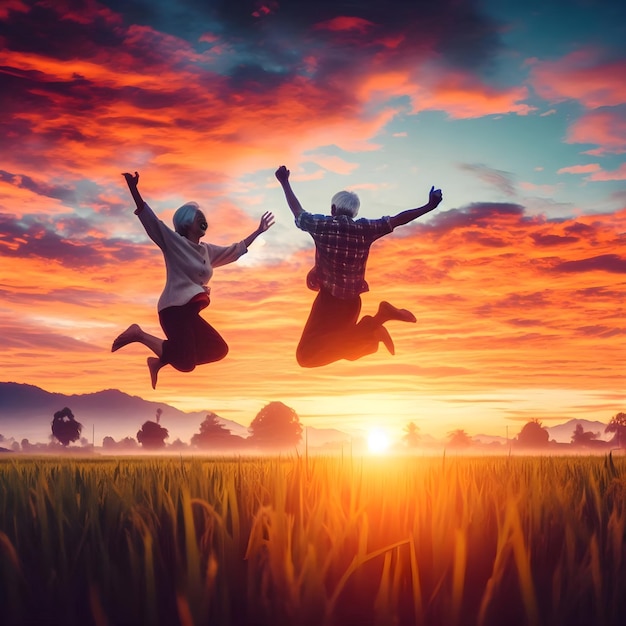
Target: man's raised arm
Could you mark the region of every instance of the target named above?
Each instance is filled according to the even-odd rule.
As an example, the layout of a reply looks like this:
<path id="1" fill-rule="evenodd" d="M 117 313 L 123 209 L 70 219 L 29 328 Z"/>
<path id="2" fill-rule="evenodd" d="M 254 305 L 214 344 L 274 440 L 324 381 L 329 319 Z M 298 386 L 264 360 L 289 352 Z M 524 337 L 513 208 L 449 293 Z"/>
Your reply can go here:
<path id="1" fill-rule="evenodd" d="M 427 213 L 435 209 L 442 202 L 442 193 L 440 189 L 435 190 L 434 185 L 430 190 L 428 203 L 422 207 L 406 210 L 390 218 L 392 228 L 406 224 Z"/>
<path id="2" fill-rule="evenodd" d="M 289 179 L 290 171 L 283 165 L 276 170 L 275 175 L 282 187 L 288 204 L 295 218 L 297 218 L 304 210 L 301 205 L 290 186 Z"/>
<path id="3" fill-rule="evenodd" d="M 135 171 L 134 176 L 129 173 L 122 173 L 125 179 L 137 208 L 136 212 L 140 212 L 143 208 L 144 202 L 138 189 L 139 174 Z"/>

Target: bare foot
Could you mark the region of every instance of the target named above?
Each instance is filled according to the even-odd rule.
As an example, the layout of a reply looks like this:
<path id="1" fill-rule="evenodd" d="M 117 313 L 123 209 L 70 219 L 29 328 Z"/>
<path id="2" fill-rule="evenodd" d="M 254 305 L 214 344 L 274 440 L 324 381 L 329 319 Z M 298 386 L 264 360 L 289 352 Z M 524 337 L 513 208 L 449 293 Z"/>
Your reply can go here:
<path id="1" fill-rule="evenodd" d="M 151 380 L 152 388 L 154 389 L 156 388 L 157 380 L 158 373 L 162 366 L 160 359 L 156 357 L 147 357 L 147 364 L 149 369 Z"/>
<path id="2" fill-rule="evenodd" d="M 113 352 L 129 344 L 130 343 L 138 341 L 141 335 L 141 328 L 136 324 L 132 324 L 128 328 L 115 339 L 112 345 L 111 351 Z"/>
<path id="3" fill-rule="evenodd" d="M 415 323 L 416 319 L 412 313 L 406 309 L 399 309 L 386 301 L 382 301 L 379 305 L 379 308 L 376 316 L 383 324 L 387 321 L 394 320 Z"/>
<path id="4" fill-rule="evenodd" d="M 389 333 L 385 327 L 381 325 L 376 331 L 375 337 L 378 341 L 383 343 L 391 355 L 395 355 L 395 349 L 393 341 Z"/>

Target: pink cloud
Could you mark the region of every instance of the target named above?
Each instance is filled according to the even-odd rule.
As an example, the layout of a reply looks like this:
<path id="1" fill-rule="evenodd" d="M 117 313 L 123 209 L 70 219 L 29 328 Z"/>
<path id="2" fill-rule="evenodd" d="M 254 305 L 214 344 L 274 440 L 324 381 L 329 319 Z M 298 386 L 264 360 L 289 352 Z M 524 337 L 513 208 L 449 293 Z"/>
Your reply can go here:
<path id="1" fill-rule="evenodd" d="M 586 174 L 600 171 L 601 168 L 599 164 L 594 163 L 592 164 L 571 166 L 562 168 L 557 171 L 557 174 Z"/>
<path id="2" fill-rule="evenodd" d="M 431 77 L 430 88 L 427 92 L 418 92 L 413 99 L 414 105 L 417 109 L 443 110 L 451 117 L 457 119 L 465 119 L 489 115 L 513 113 L 519 115 L 526 115 L 535 110 L 535 108 L 523 102 L 529 97 L 526 87 L 497 88 L 483 82 L 476 76 L 469 73 L 449 72 Z"/>
<path id="3" fill-rule="evenodd" d="M 622 180 L 626 180 L 626 163 L 622 163 L 618 169 L 610 171 L 599 171 L 593 173 L 586 179 L 592 181 L 603 181 Z"/>
<path id="4" fill-rule="evenodd" d="M 351 163 L 337 156 L 321 155 L 314 155 L 307 156 L 309 157 L 307 158 L 330 171 L 342 175 L 348 175 L 355 171 L 360 166 L 356 163 Z"/>
<path id="5" fill-rule="evenodd" d="M 626 152 L 626 109 L 620 106 L 619 108 L 595 110 L 584 114 L 569 127 L 566 138 L 568 143 L 588 143 L 600 146 L 600 147 L 587 153 L 597 155 L 610 153 L 617 154 Z"/>
<path id="6" fill-rule="evenodd" d="M 252 16 L 258 18 L 266 16 L 277 11 L 279 7 L 279 3 L 273 0 L 265 1 L 257 1 L 255 2 L 256 8 L 254 12 L 252 12 Z"/>
<path id="7" fill-rule="evenodd" d="M 527 181 L 520 181 L 518 185 L 519 188 L 526 192 L 534 193 L 539 194 L 546 196 L 554 196 L 558 189 L 558 185 L 554 185 L 546 184 L 540 185 Z"/>
<path id="8" fill-rule="evenodd" d="M 540 96 L 552 102 L 558 102 L 570 99 L 578 100 L 587 108 L 622 105 L 626 100 L 626 81 L 621 77 L 626 76 L 626 60 L 609 61 L 602 59 L 598 50 L 585 49 L 576 51 L 557 61 L 533 61 L 530 77 L 533 87 Z"/>
<path id="9" fill-rule="evenodd" d="M 366 33 L 374 24 L 366 19 L 358 17 L 343 16 L 339 16 L 329 20 L 316 24 L 314 29 L 325 30 L 336 32 L 349 31 L 356 31 L 360 33 Z"/>
<path id="10" fill-rule="evenodd" d="M 378 99 L 383 101 L 395 96 L 409 95 L 414 113 L 425 110 L 445 111 L 453 119 L 464 119 L 501 114 L 527 115 L 536 109 L 523 101 L 529 97 L 526 87 L 499 88 L 486 84 L 473 74 L 443 69 L 436 72 L 431 69 L 398 68 L 391 70 L 379 71 L 374 69 L 368 74 L 362 76 L 357 86 L 357 92 L 362 103 Z"/>

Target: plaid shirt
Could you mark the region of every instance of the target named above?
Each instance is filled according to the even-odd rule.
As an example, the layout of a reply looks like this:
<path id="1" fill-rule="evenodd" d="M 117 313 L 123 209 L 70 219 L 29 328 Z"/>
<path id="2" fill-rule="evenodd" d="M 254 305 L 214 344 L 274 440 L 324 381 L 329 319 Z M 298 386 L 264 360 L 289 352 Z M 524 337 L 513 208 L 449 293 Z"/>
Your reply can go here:
<path id="1" fill-rule="evenodd" d="M 307 287 L 316 291 L 323 287 L 336 297 L 342 299 L 351 299 L 370 289 L 364 278 L 370 246 L 377 239 L 392 232 L 390 217 L 385 217 L 374 220 L 363 218 L 356 220 L 344 215 L 334 216 L 314 215 L 307 212 L 301 212 L 295 221 L 297 227 L 311 235 L 316 245 L 315 266 L 307 275 Z"/>

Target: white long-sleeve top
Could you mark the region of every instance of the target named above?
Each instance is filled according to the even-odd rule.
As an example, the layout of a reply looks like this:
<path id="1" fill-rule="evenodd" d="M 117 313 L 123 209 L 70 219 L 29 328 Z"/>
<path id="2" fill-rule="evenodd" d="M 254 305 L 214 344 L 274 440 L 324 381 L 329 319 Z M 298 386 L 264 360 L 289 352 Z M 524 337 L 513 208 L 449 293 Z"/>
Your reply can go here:
<path id="1" fill-rule="evenodd" d="M 244 240 L 227 246 L 219 246 L 214 244 L 201 242 L 196 244 L 173 230 L 157 217 L 148 204 L 144 202 L 143 208 L 135 211 L 149 236 L 163 252 L 166 269 L 166 284 L 157 304 L 158 312 L 170 306 L 182 306 L 199 294 L 210 293 L 208 283 L 213 274 L 213 268 L 234 262 L 248 251 Z"/>

